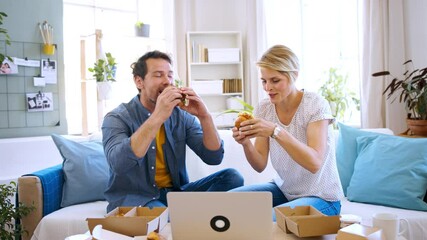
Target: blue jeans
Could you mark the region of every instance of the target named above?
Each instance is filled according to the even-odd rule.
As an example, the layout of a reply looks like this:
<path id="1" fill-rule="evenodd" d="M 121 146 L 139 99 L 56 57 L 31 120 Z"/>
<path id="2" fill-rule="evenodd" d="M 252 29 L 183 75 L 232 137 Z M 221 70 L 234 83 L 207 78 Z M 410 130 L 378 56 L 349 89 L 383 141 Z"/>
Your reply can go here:
<path id="1" fill-rule="evenodd" d="M 268 191 L 272 193 L 273 207 L 280 206 L 287 206 L 291 207 L 300 206 L 305 206 L 309 205 L 312 206 L 324 214 L 329 216 L 338 215 L 340 214 L 341 205 L 340 201 L 335 201 L 333 202 L 327 201 L 317 197 L 304 197 L 296 199 L 289 201 L 285 196 L 278 186 L 273 182 L 259 184 L 244 186 L 230 190 L 230 192 L 236 192 L 259 191 Z M 275 213 L 273 208 L 273 219 L 275 222 L 276 218 Z"/>
<path id="2" fill-rule="evenodd" d="M 163 207 L 167 206 L 167 200 L 166 196 L 168 192 L 172 191 L 195 192 L 201 191 L 210 192 L 219 192 L 226 191 L 243 186 L 244 180 L 241 174 L 236 170 L 231 168 L 227 168 L 217 172 L 210 175 L 199 180 L 183 185 L 180 190 L 169 188 L 160 188 L 160 195 L 159 199 L 148 202 L 145 206 L 150 208 L 155 207 Z"/>

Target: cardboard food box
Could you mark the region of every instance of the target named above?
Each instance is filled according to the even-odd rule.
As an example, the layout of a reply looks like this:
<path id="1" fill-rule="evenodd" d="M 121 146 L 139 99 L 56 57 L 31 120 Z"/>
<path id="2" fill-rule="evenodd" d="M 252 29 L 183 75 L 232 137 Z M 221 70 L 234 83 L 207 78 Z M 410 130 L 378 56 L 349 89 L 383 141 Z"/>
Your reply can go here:
<path id="1" fill-rule="evenodd" d="M 116 233 L 132 237 L 147 235 L 149 232 L 162 230 L 168 221 L 168 209 L 165 207 L 150 208 L 146 207 L 120 207 L 111 211 L 103 218 L 87 218 L 88 226 L 91 234 L 93 234 L 93 229 L 98 225 L 102 225 L 102 229 Z"/>
<path id="2" fill-rule="evenodd" d="M 385 240 L 385 238 L 381 229 L 373 227 L 366 226 L 356 223 L 351 225 L 350 225 L 339 230 L 336 239 L 339 240 Z"/>
<path id="3" fill-rule="evenodd" d="M 336 234 L 340 228 L 340 216 L 329 216 L 325 215 L 313 207 L 311 206 L 298 206 L 294 208 L 288 207 L 275 207 L 276 219 L 277 224 L 281 229 L 287 233 L 292 233 L 299 237 L 308 237 L 319 236 L 329 234 Z"/>

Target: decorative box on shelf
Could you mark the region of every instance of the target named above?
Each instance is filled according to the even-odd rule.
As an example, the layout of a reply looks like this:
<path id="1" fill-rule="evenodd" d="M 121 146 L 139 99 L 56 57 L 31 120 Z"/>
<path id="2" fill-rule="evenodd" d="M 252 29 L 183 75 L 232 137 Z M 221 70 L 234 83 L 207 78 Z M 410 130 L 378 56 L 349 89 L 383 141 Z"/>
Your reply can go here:
<path id="1" fill-rule="evenodd" d="M 208 61 L 209 63 L 226 62 L 239 62 L 240 60 L 240 52 L 239 48 L 209 48 L 207 49 L 208 55 Z"/>
<path id="2" fill-rule="evenodd" d="M 192 81 L 191 85 L 194 91 L 199 94 L 223 94 L 223 80 L 195 80 L 193 81 Z"/>

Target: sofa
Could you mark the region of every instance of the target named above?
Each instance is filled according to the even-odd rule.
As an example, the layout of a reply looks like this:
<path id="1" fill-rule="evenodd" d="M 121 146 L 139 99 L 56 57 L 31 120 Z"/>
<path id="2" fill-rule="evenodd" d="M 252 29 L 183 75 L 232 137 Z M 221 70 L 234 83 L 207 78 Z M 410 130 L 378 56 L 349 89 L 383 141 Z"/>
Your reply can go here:
<path id="1" fill-rule="evenodd" d="M 27 204 L 34 204 L 37 210 L 20 220 L 23 227 L 29 232 L 29 236 L 23 236 L 23 240 L 65 239 L 67 236 L 83 233 L 88 230 L 86 218 L 93 217 L 103 217 L 106 213 L 107 202 L 101 199 L 74 204 L 64 207 L 60 207 L 64 189 L 64 165 L 60 164 L 21 176 L 18 180 L 18 201 Z M 381 180 L 380 184 L 376 184 L 377 189 L 371 190 L 368 185 L 374 185 L 376 179 L 370 180 L 372 184 L 363 185 L 358 188 L 357 184 L 360 180 L 349 178 L 345 180 L 347 168 L 352 168 L 353 173 L 348 175 L 361 178 L 366 177 L 362 174 L 369 174 L 373 171 L 379 174 L 388 175 L 374 169 L 370 171 L 360 170 L 360 166 L 366 169 L 372 168 L 362 164 L 356 164 L 358 160 L 350 167 L 337 163 L 343 185 L 346 189 L 346 198 L 342 199 L 342 205 L 341 214 L 353 214 L 361 217 L 362 224 L 372 226 L 372 215 L 379 212 L 389 212 L 397 214 L 401 218 L 405 218 L 409 225 L 401 221 L 401 228 L 406 230 L 403 236 L 407 239 L 427 239 L 427 211 L 412 209 L 399 201 L 399 196 L 389 196 L 393 201 L 383 204 L 363 198 L 359 199 L 355 194 L 371 196 L 376 194 L 364 194 L 364 190 L 381 192 L 382 186 L 390 181 Z M 274 178 L 276 172 L 269 164 L 264 172 L 258 173 L 251 168 L 246 162 L 242 148 L 233 140 L 230 130 L 220 130 L 220 136 L 224 141 L 225 153 L 223 162 L 218 166 L 209 166 L 198 160 L 198 158 L 191 150 L 187 149 L 187 161 L 190 180 L 194 180 L 207 175 L 221 169 L 230 167 L 239 170 L 245 178 L 245 185 L 268 181 Z M 366 143 L 368 138 L 387 137 L 401 141 L 414 141 L 395 136 L 390 129 L 368 129 L 362 130 L 340 125 L 340 131 L 335 131 L 337 161 L 342 161 L 343 156 L 347 159 L 349 155 L 357 153 L 357 148 Z M 425 193 L 421 196 L 417 196 L 416 203 L 423 207 L 422 202 L 427 188 L 427 168 L 425 164 L 420 167 L 416 167 L 422 183 L 417 185 L 417 189 L 421 188 Z M 401 171 L 385 179 L 400 179 Z M 344 137 L 341 127 L 354 132 Z M 395 188 L 409 188 L 402 185 L 398 182 L 394 182 Z M 349 138 L 350 135 L 360 141 L 360 144 L 354 139 L 344 141 L 343 138 Z M 100 136 L 91 136 L 88 140 L 95 141 Z M 375 160 L 379 160 L 384 154 L 377 154 Z M 385 148 L 373 145 L 373 148 L 381 150 Z M 425 147 L 421 147 L 418 152 L 426 152 Z M 427 158 L 425 153 L 422 157 L 427 165 Z M 77 196 L 82 193 L 78 191 L 73 193 Z M 382 139 L 378 139 L 380 143 L 387 142 Z M 347 149 L 352 149 L 353 153 L 349 153 Z M 403 206 L 395 206 L 394 202 Z M 364 173 L 358 175 L 358 170 Z M 397 149 L 393 145 L 391 149 Z"/>

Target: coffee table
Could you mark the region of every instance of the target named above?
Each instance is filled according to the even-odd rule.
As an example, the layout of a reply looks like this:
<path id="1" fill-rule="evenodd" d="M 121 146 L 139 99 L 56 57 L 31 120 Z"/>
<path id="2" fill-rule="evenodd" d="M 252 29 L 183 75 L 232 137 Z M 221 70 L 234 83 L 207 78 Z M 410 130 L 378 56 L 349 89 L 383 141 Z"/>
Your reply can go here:
<path id="1" fill-rule="evenodd" d="M 273 223 L 273 240 L 297 240 L 301 239 L 308 240 L 335 240 L 336 238 L 336 234 L 325 235 L 317 237 L 308 237 L 300 238 L 293 234 L 287 234 L 275 223 Z M 171 231 L 170 223 L 168 223 L 162 230 L 160 233 L 162 236 L 167 237 L 167 240 L 173 240 L 172 236 Z"/>
<path id="2" fill-rule="evenodd" d="M 336 238 L 336 234 L 325 235 L 316 237 L 308 237 L 300 238 L 293 234 L 287 234 L 275 223 L 273 223 L 273 239 L 271 240 L 301 240 L 299 239 L 308 240 L 335 240 Z M 165 227 L 162 229 L 160 233 L 163 238 L 161 239 L 172 240 L 173 240 L 170 223 L 167 223 Z M 90 235 L 89 231 L 88 233 L 77 235 L 71 236 L 65 239 L 66 240 L 87 240 Z M 146 240 L 146 236 L 137 236 L 139 237 L 135 237 L 135 239 L 142 240 Z M 267 240 L 269 239 L 264 239 Z"/>

